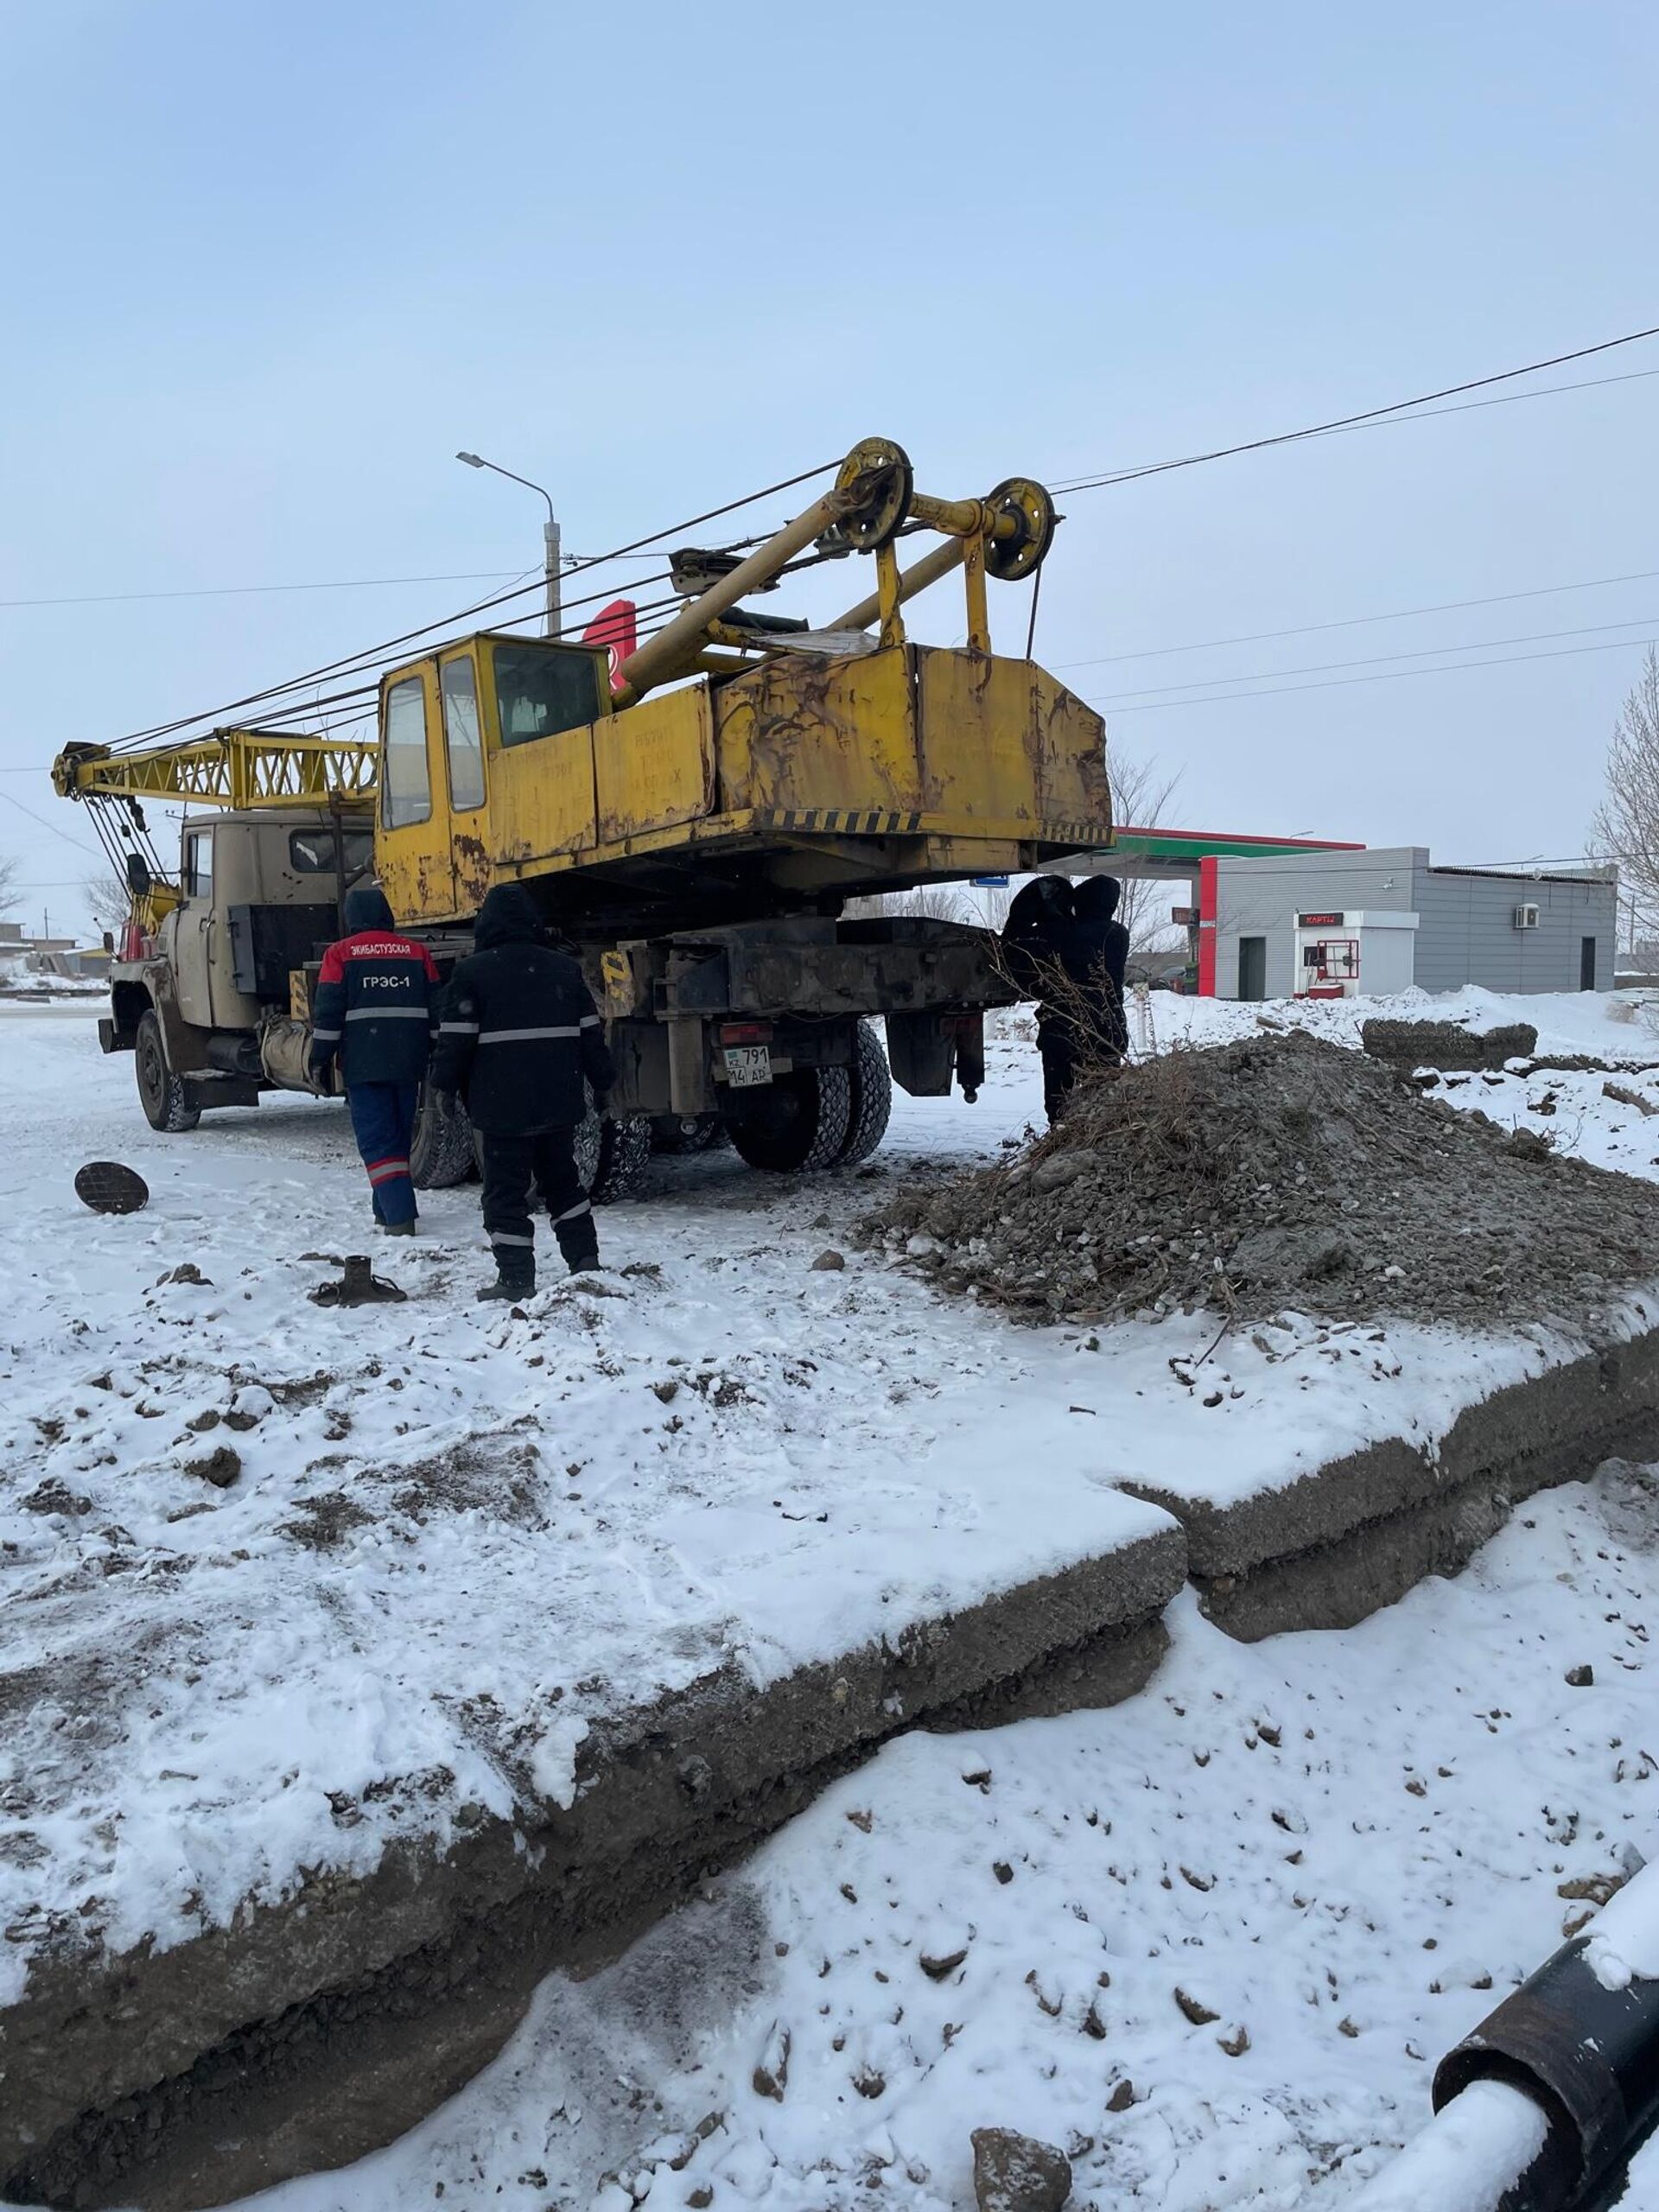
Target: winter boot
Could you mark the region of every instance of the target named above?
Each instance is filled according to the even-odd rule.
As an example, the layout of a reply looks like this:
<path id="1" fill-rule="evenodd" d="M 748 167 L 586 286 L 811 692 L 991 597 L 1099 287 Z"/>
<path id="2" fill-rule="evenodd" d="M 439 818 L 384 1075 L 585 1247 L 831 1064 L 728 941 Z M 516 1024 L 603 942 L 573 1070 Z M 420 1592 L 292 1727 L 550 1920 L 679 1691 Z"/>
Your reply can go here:
<path id="1" fill-rule="evenodd" d="M 404 1222 L 382 1224 L 384 1233 L 389 1236 L 401 1237 L 412 1237 L 417 1233 L 415 1219 Z"/>
<path id="2" fill-rule="evenodd" d="M 582 1213 L 575 1218 L 555 1223 L 555 1235 L 562 1255 L 570 1273 L 575 1274 L 597 1268 L 600 1262 L 598 1237 L 591 1211 Z"/>
<path id="3" fill-rule="evenodd" d="M 498 1274 L 496 1281 L 478 1287 L 476 1296 L 479 1300 L 517 1301 L 533 1295 L 536 1285 L 534 1252 L 518 1246 L 495 1247 Z"/>

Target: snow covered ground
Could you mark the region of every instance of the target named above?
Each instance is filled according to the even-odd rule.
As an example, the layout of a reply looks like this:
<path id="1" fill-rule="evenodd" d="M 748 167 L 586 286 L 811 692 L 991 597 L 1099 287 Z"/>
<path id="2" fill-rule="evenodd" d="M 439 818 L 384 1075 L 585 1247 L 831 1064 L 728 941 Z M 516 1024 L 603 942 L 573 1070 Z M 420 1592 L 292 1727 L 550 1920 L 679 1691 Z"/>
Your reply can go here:
<path id="1" fill-rule="evenodd" d="M 1172 1374 L 1211 1330 L 1027 1332 L 947 1305 L 849 1246 L 878 1177 L 780 1186 L 721 1154 L 658 1165 L 645 1199 L 601 1217 L 609 1275 L 600 1292 L 554 1287 L 518 1322 L 471 1301 L 483 1264 L 474 1190 L 429 1195 L 425 1238 L 376 1254 L 410 1302 L 338 1316 L 305 1301 L 329 1254 L 362 1247 L 363 1181 L 338 1109 L 282 1101 L 159 1139 L 141 1121 L 127 1060 L 102 1061 L 84 1008 L 0 1008 L 0 1096 L 11 1134 L 0 1256 L 16 1287 L 0 1346 L 2 1665 L 24 1674 L 51 1655 L 53 1694 L 0 1736 L 0 1921 L 15 1948 L 92 1900 L 113 1938 L 174 1941 L 303 1864 L 359 1865 L 397 1827 L 568 1788 L 587 1698 L 647 1692 L 734 1656 L 762 1681 L 834 1639 L 1000 1585 L 1153 1519 L 1110 1486 L 1153 1452 L 1211 1460 L 1233 1481 L 1453 1410 L 1467 1342 L 1402 1330 L 1377 1345 L 1313 1331 L 1274 1360 L 1229 1343 L 1212 1360 L 1220 1402 Z M 1421 2117 L 1432 2060 L 1557 1938 L 1561 1883 L 1607 1872 L 1652 1832 L 1641 1675 L 1659 1575 L 1654 1502 L 1633 1474 L 1541 1500 L 1456 1584 L 1434 1584 L 1354 1632 L 1236 1647 L 1181 1606 L 1174 1656 L 1133 1706 L 986 1735 L 900 1741 L 601 1978 L 549 1983 L 512 2050 L 442 2114 L 352 2174 L 275 2192 L 283 2212 L 428 2203 L 584 2206 L 611 2171 L 671 2206 L 711 2185 L 716 2203 L 964 2202 L 969 2127 L 1001 2122 L 1077 2144 L 1077 2202 L 1324 2208 Z M 1039 1111 L 1035 1061 L 1016 1037 L 998 1046 L 981 1103 L 899 1101 L 880 1166 L 893 1175 L 988 1156 Z M 1601 1077 L 1535 1076 L 1451 1093 L 1635 1173 L 1658 1169 L 1640 1109 L 1604 1098 Z M 1541 1050 L 1659 1060 L 1659 1042 L 1599 1000 L 1502 1001 L 1469 994 L 1380 1011 L 1535 1021 Z M 73 1166 L 96 1155 L 133 1161 L 153 1185 L 144 1215 L 101 1221 L 67 1192 Z M 1259 1011 L 1156 997 L 1156 1040 L 1211 1041 L 1255 1027 Z M 1311 1027 L 1352 1042 L 1365 1005 L 1298 1008 Z M 1521 1342 L 1484 1349 L 1487 1388 L 1540 1357 Z M 188 1468 L 223 1446 L 239 1463 L 227 1488 Z M 754 2088 L 788 2037 L 783 2099 Z M 680 2172 L 681 2131 L 723 2115 Z M 487 1697 L 516 1719 L 510 1737 L 476 1724 Z"/>
<path id="2" fill-rule="evenodd" d="M 875 2201 L 927 2212 L 971 2204 L 969 2131 L 998 2124 L 1044 2136 L 1072 2153 L 1076 2204 L 1183 2212 L 1332 2212 L 1425 2117 L 1434 2061 L 1554 1948 L 1584 1895 L 1651 1847 L 1659 1800 L 1649 1637 L 1659 1624 L 1659 1505 L 1648 1475 L 1609 1469 L 1594 1486 L 1545 1494 L 1455 1582 L 1433 1581 L 1354 1630 L 1236 1645 L 1179 1603 L 1175 1649 L 1148 1691 L 1123 1707 L 968 1736 L 904 1738 L 830 1790 L 750 1861 L 594 1980 L 550 1980 L 515 2042 L 460 2098 L 383 2155 L 253 2199 L 261 2212 L 400 2212 L 437 2202 L 536 2212 L 550 2204 L 624 2206 L 607 2172 L 649 2201 L 810 2212 Z M 758 2069 L 776 2079 L 787 2048 L 782 2100 L 756 2090 Z M 677 2172 L 700 2121 L 716 2124 Z"/>
<path id="3" fill-rule="evenodd" d="M 100 1060 L 88 1019 L 0 1014 L 0 1092 L 14 1135 L 3 1259 L 15 1289 L 0 1349 L 0 1800 L 12 1831 L 0 1859 L 0 2004 L 17 1997 L 29 1950 L 64 1929 L 168 1947 L 255 1898 L 289 1892 L 303 1867 L 362 1871 L 395 1833 L 435 1833 L 538 1798 L 568 1805 L 588 1719 L 736 1664 L 758 1685 L 1168 1524 L 1077 1466 L 1071 1391 L 1051 1378 L 1077 1352 L 938 1310 L 924 1289 L 872 1262 L 815 1270 L 880 1184 L 850 1178 L 801 1198 L 750 1175 L 730 1153 L 663 1166 L 658 1198 L 602 1217 L 607 1275 L 569 1284 L 558 1266 L 522 1319 L 472 1297 L 489 1268 L 474 1186 L 426 1195 L 422 1239 L 377 1247 L 376 1265 L 408 1289 L 408 1303 L 333 1313 L 306 1296 L 368 1238 L 366 1187 L 340 1109 L 300 1099 L 209 1117 L 188 1137 L 156 1137 L 137 1113 L 129 1060 Z M 79 1161 L 112 1155 L 138 1165 L 153 1188 L 144 1212 L 115 1219 L 85 1211 L 69 1185 Z M 961 1107 L 941 1114 L 947 1144 L 961 1145 Z M 977 1124 L 982 1144 L 1007 1128 L 993 1113 Z"/>
<path id="4" fill-rule="evenodd" d="M 1333 1042 L 1357 1046 L 1363 1024 L 1369 1019 L 1460 1023 L 1478 1033 L 1518 1022 L 1535 1028 L 1541 1056 L 1592 1055 L 1616 1062 L 1659 1062 L 1659 999 L 1647 992 L 1548 994 L 1526 997 L 1497 994 L 1471 985 L 1453 992 L 1431 993 L 1414 988 L 1387 998 L 1306 999 L 1256 1003 L 1182 997 L 1161 992 L 1131 998 L 1133 1007 L 1143 1007 L 1149 1029 L 1134 1038 L 1137 1046 L 1216 1045 L 1255 1033 L 1262 1022 L 1300 1027 Z M 1133 1014 L 1132 1028 L 1142 1018 Z"/>

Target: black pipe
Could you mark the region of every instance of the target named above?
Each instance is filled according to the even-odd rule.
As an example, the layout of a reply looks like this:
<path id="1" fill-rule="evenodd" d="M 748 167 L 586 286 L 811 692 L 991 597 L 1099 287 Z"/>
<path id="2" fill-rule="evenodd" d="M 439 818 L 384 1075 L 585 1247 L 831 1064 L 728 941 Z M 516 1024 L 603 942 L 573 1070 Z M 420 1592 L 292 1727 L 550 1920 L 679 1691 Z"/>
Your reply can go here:
<path id="1" fill-rule="evenodd" d="M 1607 2202 L 1603 2188 L 1659 2124 L 1659 1981 L 1635 1980 L 1624 1989 L 1607 1989 L 1586 1960 L 1586 1934 L 1572 1939 L 1443 2059 L 1434 2075 L 1432 2101 L 1438 2113 L 1474 2082 L 1492 2079 L 1522 2089 L 1543 2107 L 1551 2123 L 1547 2151 L 1506 2200 L 1516 2212 L 1570 2212 L 1592 2202 Z"/>

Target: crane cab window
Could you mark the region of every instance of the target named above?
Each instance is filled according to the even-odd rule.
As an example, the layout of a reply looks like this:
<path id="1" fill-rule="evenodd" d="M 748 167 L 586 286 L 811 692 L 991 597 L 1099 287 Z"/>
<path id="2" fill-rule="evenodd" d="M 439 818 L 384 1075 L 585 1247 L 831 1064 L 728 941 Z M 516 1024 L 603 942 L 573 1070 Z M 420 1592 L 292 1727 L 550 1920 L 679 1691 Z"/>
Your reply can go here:
<path id="1" fill-rule="evenodd" d="M 419 676 L 395 683 L 386 693 L 384 763 L 383 822 L 387 830 L 400 829 L 429 820 L 431 811 L 431 791 L 427 755 L 424 683 Z"/>
<path id="2" fill-rule="evenodd" d="M 582 727 L 598 719 L 601 713 L 597 657 L 590 652 L 497 645 L 493 656 L 500 741 L 505 748 Z"/>
<path id="3" fill-rule="evenodd" d="M 485 798 L 482 742 L 474 664 L 469 654 L 446 663 L 442 669 L 440 683 L 451 809 L 464 813 L 480 808 Z"/>
<path id="4" fill-rule="evenodd" d="M 309 830 L 291 831 L 289 840 L 289 868 L 296 875 L 334 874 L 336 861 L 335 840 L 332 830 Z M 373 855 L 372 832 L 351 829 L 343 832 L 340 842 L 346 881 L 350 882 L 371 867 Z"/>
<path id="5" fill-rule="evenodd" d="M 213 878 L 213 832 L 209 830 L 193 832 L 187 839 L 184 873 L 185 896 L 194 899 L 206 899 L 211 896 Z"/>

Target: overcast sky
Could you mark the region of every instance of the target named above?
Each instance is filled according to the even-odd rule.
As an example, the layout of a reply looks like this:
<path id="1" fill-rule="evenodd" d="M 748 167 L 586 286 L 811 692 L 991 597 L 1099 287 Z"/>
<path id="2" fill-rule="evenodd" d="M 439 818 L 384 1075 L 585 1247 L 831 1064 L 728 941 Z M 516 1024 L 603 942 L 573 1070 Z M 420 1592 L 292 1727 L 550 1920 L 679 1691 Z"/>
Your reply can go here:
<path id="1" fill-rule="evenodd" d="M 3 6 L 4 346 L 0 346 L 0 599 L 9 602 L 531 569 L 541 555 L 536 499 L 452 459 L 468 446 L 555 488 L 569 548 L 593 552 L 823 461 L 875 430 L 906 444 L 924 487 L 954 496 L 1020 471 L 1059 480 L 1293 428 L 1657 324 L 1652 149 L 1659 16 L 1650 4 L 1524 0 L 1394 7 L 842 0 L 832 9 L 339 0 L 15 0 Z M 1427 843 L 1446 861 L 1563 857 L 1581 850 L 1610 725 L 1659 621 L 1659 576 L 1198 651 L 1202 643 L 1659 570 L 1653 466 L 1659 342 L 1534 378 L 1629 380 L 1351 434 L 1071 497 L 1040 598 L 1038 656 L 1107 711 L 1112 743 L 1182 774 L 1173 816 L 1185 825 Z M 207 706 L 457 607 L 479 584 L 430 583 L 1 608 L 0 853 L 21 856 L 29 909 L 76 907 L 90 829 L 45 780 L 54 750 Z M 991 588 L 998 642 L 1022 646 L 1029 594 Z M 954 640 L 960 601 L 946 585 L 918 608 L 919 634 Z M 1501 666 L 1370 679 L 1469 646 Z M 1224 675 L 1309 689 L 1197 705 Z M 836 569 L 816 613 L 855 595 Z"/>

